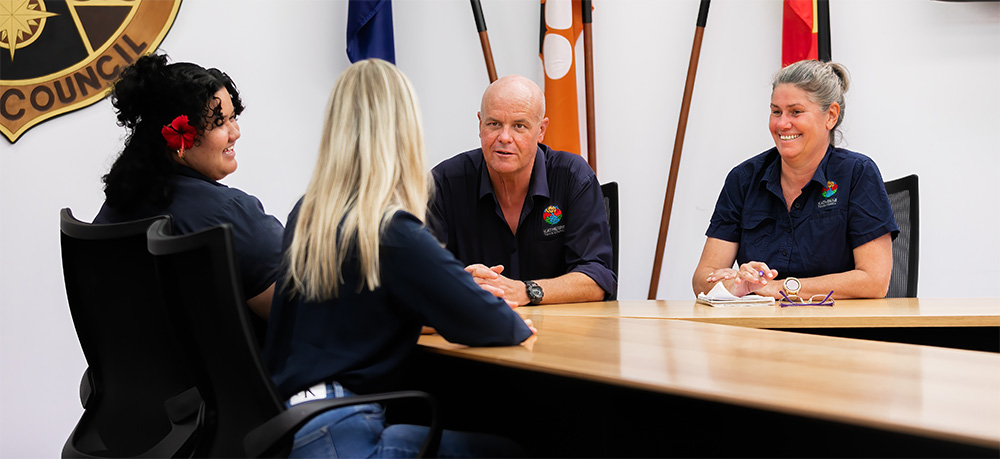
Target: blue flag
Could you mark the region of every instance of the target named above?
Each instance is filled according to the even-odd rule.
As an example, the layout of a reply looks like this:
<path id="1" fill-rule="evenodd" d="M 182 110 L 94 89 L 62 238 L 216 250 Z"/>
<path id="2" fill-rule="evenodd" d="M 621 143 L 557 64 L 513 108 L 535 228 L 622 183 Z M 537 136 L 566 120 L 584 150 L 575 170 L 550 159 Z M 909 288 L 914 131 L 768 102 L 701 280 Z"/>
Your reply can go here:
<path id="1" fill-rule="evenodd" d="M 391 0 L 350 0 L 348 8 L 347 31 L 347 56 L 352 63 L 367 58 L 379 58 L 394 63 L 395 61 Z"/>

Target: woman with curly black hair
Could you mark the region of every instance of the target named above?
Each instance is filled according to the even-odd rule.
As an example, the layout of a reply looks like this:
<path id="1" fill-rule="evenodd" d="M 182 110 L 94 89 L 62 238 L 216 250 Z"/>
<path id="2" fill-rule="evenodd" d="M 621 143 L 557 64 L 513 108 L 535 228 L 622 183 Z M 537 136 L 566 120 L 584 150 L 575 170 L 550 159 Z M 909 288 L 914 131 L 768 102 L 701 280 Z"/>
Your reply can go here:
<path id="1" fill-rule="evenodd" d="M 217 182 L 237 170 L 234 146 L 241 135 L 237 119 L 244 109 L 238 90 L 229 76 L 215 68 L 207 69 L 192 63 L 168 63 L 165 55 L 142 56 L 132 65 L 125 68 L 116 82 L 111 95 L 119 124 L 129 130 L 123 150 L 104 178 L 106 200 L 93 223 L 114 223 L 167 214 L 172 216 L 175 229 L 181 233 L 193 232 L 223 223 L 232 223 L 235 248 L 248 305 L 261 318 L 267 319 L 279 262 L 283 227 L 276 218 L 266 213 L 257 198 Z"/>

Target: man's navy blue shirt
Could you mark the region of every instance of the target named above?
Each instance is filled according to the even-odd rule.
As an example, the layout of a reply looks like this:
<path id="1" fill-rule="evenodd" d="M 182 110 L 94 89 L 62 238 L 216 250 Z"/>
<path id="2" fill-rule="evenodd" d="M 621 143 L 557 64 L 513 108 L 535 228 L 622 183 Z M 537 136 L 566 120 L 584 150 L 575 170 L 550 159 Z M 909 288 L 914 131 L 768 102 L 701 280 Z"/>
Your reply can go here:
<path id="1" fill-rule="evenodd" d="M 790 212 L 786 206 L 780 182 L 781 162 L 777 149 L 773 148 L 734 167 L 727 177 L 706 234 L 710 237 L 738 243 L 737 264 L 761 260 L 784 277 L 812 277 L 856 269 L 852 250 L 889 232 L 894 239 L 899 230 L 879 171 L 874 161 L 862 154 L 830 146 L 812 178 L 792 204 Z"/>
<path id="2" fill-rule="evenodd" d="M 222 223 L 231 223 L 233 228 L 234 247 L 246 298 L 253 298 L 266 290 L 276 279 L 281 258 L 281 242 L 283 226 L 276 218 L 266 213 L 258 199 L 238 189 L 229 187 L 213 180 L 188 167 L 177 165 L 175 174 L 171 178 L 174 187 L 171 204 L 164 208 L 156 208 L 147 204 L 131 212 L 120 212 L 104 203 L 93 223 L 116 223 L 167 214 L 172 217 L 175 230 L 182 234 L 203 230 Z"/>
<path id="3" fill-rule="evenodd" d="M 432 171 L 436 187 L 430 213 L 431 225 L 437 236 L 455 256 L 465 264 L 504 265 L 503 276 L 517 280 L 531 280 L 555 278 L 570 272 L 581 272 L 590 277 L 611 297 L 617 289 L 617 279 L 610 267 L 612 263 L 612 248 L 608 222 L 600 185 L 586 161 L 578 155 L 551 149 L 544 145 L 538 145 L 527 195 L 520 217 L 516 235 L 512 233 L 496 198 L 481 149 L 464 152 L 437 165 Z"/>

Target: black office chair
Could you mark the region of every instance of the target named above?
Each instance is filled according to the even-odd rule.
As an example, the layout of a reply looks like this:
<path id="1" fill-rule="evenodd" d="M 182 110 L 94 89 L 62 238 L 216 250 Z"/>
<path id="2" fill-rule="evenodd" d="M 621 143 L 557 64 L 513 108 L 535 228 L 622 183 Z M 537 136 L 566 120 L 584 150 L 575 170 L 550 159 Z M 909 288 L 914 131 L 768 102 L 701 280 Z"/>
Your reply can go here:
<path id="1" fill-rule="evenodd" d="M 916 174 L 885 182 L 885 187 L 888 194 L 895 218 L 900 230 L 898 235 L 892 244 L 893 265 L 887 297 L 891 298 L 902 297 L 916 297 L 918 281 L 919 227 L 919 205 L 918 178 Z"/>
<path id="2" fill-rule="evenodd" d="M 170 308 L 171 319 L 182 336 L 186 336 L 186 350 L 196 365 L 197 385 L 205 401 L 206 412 L 203 438 L 194 455 L 208 457 L 286 457 L 291 449 L 295 432 L 315 416 L 330 409 L 352 405 L 402 399 L 422 399 L 430 405 L 432 417 L 431 432 L 423 446 L 421 456 L 435 455 L 440 439 L 441 431 L 436 402 L 426 393 L 411 391 L 312 401 L 286 408 L 261 361 L 234 259 L 231 225 L 226 224 L 181 236 L 168 235 L 166 222 L 157 222 L 150 227 L 147 236 L 149 250 L 154 256 L 160 279 L 161 290 Z"/>
<path id="3" fill-rule="evenodd" d="M 62 457 L 172 457 L 190 455 L 200 420 L 201 400 L 189 371 L 177 347 L 171 343 L 164 307 L 159 294 L 153 259 L 146 247 L 146 230 L 152 222 L 159 221 L 165 229 L 170 227 L 170 218 L 166 216 L 119 224 L 88 224 L 74 218 L 69 208 L 60 211 L 62 261 L 67 299 L 80 344 L 89 366 L 80 385 L 81 401 L 85 410 L 63 448 Z"/>
<path id="4" fill-rule="evenodd" d="M 609 182 L 600 186 L 604 197 L 604 203 L 609 225 L 612 242 L 613 262 L 611 267 L 617 278 L 619 272 L 619 194 L 617 182 Z M 615 300 L 618 292 L 610 299 Z"/>

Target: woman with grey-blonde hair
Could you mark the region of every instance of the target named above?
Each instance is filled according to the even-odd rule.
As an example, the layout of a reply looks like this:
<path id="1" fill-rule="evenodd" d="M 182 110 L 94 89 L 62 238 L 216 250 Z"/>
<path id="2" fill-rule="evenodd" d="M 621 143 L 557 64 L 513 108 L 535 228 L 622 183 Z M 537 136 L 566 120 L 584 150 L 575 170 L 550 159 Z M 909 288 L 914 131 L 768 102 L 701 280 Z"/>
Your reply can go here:
<path id="1" fill-rule="evenodd" d="M 474 346 L 517 345 L 535 332 L 505 301 L 480 288 L 457 260 L 437 242 L 424 225 L 429 189 L 420 112 L 414 88 L 401 71 L 386 61 L 371 59 L 352 64 L 337 80 L 329 100 L 318 159 L 306 192 L 289 215 L 283 242 L 285 257 L 274 298 L 264 357 L 278 389 L 290 405 L 317 398 L 332 398 L 385 391 L 394 387 L 405 358 L 414 350 L 423 325 L 433 327 L 449 341 Z M 412 425 L 386 425 L 381 406 L 372 404 L 331 410 L 308 422 L 297 434 L 291 457 L 343 457 L 416 456 L 428 429 Z M 509 440 L 491 435 L 444 431 L 439 449 L 440 456 L 464 457 L 521 455 L 522 451 Z"/>
<path id="2" fill-rule="evenodd" d="M 891 240 L 899 232 L 879 169 L 870 157 L 835 146 L 846 107 L 844 96 L 850 86 L 848 70 L 842 64 L 802 60 L 777 72 L 772 81 L 769 128 L 775 147 L 743 162 L 729 173 L 709 225 L 706 244 L 692 280 L 694 293 L 709 292 L 719 284 L 736 297 L 754 293 L 800 304 L 831 304 L 831 298 L 882 298 L 887 292 L 892 266 Z"/>

